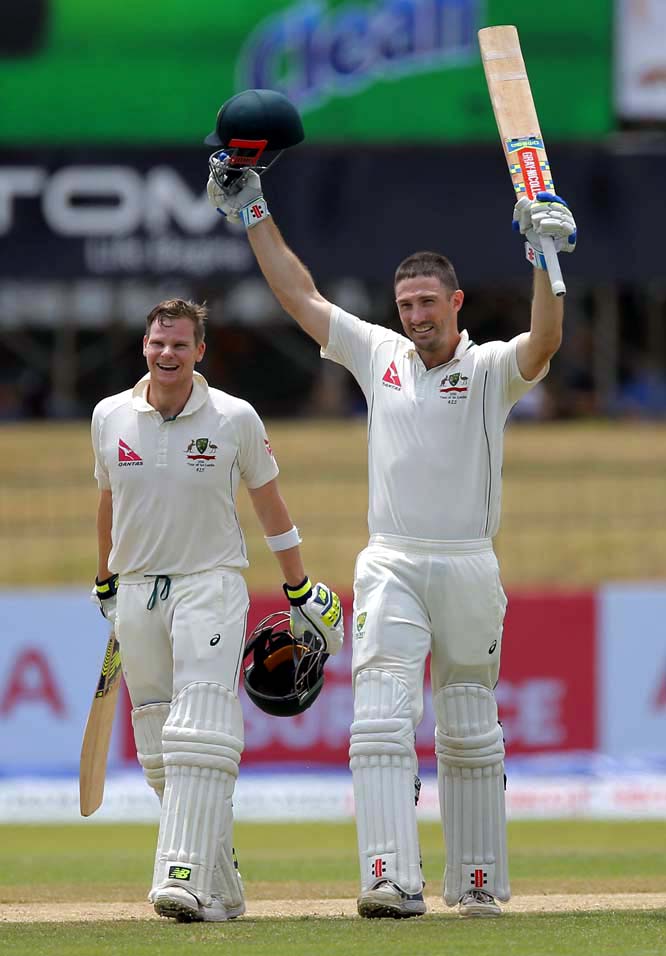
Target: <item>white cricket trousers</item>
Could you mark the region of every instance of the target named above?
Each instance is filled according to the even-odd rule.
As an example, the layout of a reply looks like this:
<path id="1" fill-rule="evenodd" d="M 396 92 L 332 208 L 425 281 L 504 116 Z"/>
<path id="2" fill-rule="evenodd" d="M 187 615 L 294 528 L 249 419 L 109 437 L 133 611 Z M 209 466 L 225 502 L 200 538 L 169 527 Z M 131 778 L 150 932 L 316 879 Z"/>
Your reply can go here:
<path id="1" fill-rule="evenodd" d="M 117 604 L 116 635 L 120 645 L 122 666 L 133 707 L 137 708 L 149 703 L 171 701 L 188 684 L 201 681 L 219 684 L 237 696 L 249 601 L 245 580 L 240 573 L 225 568 L 185 575 L 171 575 L 168 588 L 164 576 L 159 579 L 152 610 L 147 607 L 155 586 L 155 575 L 140 579 L 136 576 L 121 577 Z"/>
<path id="2" fill-rule="evenodd" d="M 490 539 L 438 542 L 387 535 L 372 535 L 367 546 L 357 557 L 354 588 L 353 679 L 363 670 L 369 668 L 391 673 L 407 687 L 415 726 L 420 722 L 423 712 L 423 682 L 427 656 L 431 653 L 431 676 L 433 697 L 442 686 L 453 683 L 480 684 L 492 689 L 498 680 L 503 624 L 507 601 L 500 579 L 498 564 Z"/>

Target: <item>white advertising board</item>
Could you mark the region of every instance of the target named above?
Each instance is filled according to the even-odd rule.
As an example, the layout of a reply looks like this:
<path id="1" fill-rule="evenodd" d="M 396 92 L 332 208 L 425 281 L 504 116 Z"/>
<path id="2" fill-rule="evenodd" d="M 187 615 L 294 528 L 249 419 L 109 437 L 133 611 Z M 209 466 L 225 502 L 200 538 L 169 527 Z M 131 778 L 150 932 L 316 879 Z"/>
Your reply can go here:
<path id="1" fill-rule="evenodd" d="M 666 588 L 663 584 L 645 585 L 618 584 L 603 586 L 598 595 L 599 630 L 598 653 L 599 696 L 598 705 L 599 751 L 615 757 L 638 756 L 662 758 L 666 755 Z"/>

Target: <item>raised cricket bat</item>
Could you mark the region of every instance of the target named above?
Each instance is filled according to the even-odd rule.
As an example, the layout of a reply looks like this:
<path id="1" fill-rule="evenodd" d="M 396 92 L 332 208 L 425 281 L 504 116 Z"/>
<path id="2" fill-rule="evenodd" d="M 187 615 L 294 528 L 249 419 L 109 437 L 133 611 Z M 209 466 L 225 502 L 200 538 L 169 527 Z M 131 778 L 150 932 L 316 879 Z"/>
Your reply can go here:
<path id="1" fill-rule="evenodd" d="M 89 816 L 99 808 L 103 800 L 107 759 L 118 695 L 121 682 L 120 648 L 113 631 L 108 641 L 99 679 L 88 717 L 83 738 L 80 760 L 79 786 L 80 794 L 80 811 L 82 816 Z"/>
<path id="2" fill-rule="evenodd" d="M 514 188 L 518 198 L 526 197 L 532 200 L 540 190 L 554 192 L 554 186 L 522 53 L 516 26 L 504 25 L 482 28 L 478 33 L 480 49 L 492 106 Z M 553 293 L 559 296 L 564 295 L 566 290 L 552 237 L 541 236 L 541 242 Z"/>

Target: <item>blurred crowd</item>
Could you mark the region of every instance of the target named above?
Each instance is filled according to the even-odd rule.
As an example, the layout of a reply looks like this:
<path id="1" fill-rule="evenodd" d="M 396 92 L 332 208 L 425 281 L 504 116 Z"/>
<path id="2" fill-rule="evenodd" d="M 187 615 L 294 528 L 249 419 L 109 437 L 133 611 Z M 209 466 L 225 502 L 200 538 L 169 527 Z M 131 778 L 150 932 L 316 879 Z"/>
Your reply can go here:
<path id="1" fill-rule="evenodd" d="M 320 363 L 316 346 L 287 319 L 261 278 L 250 276 L 219 288 L 189 283 L 120 287 L 90 283 L 67 283 L 47 296 L 38 294 L 20 300 L 0 295 L 0 337 L 11 358 L 0 373 L 0 421 L 42 419 L 86 419 L 100 396 L 131 386 L 146 370 L 140 344 L 145 313 L 163 296 L 175 294 L 209 303 L 208 350 L 201 370 L 215 386 L 247 398 L 267 417 L 348 416 L 364 413 L 364 400 L 352 377 L 333 363 Z M 546 380 L 520 401 L 511 414 L 515 420 L 530 421 L 592 417 L 666 419 L 666 294 L 653 291 L 578 288 L 572 283 L 567 299 L 564 341 Z M 518 288 L 468 288 L 460 322 L 477 342 L 509 338 L 528 328 L 530 303 L 528 279 Z M 366 320 L 399 328 L 389 280 L 383 287 L 350 278 L 340 278 L 321 287 L 327 298 Z"/>

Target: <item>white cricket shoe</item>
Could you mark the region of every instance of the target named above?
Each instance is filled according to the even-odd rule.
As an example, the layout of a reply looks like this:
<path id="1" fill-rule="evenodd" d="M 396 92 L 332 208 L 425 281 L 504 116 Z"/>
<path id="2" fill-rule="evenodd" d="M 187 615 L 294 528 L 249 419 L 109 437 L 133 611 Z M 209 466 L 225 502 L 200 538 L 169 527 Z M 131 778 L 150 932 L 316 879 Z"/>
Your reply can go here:
<path id="1" fill-rule="evenodd" d="M 368 890 L 360 895 L 357 902 L 359 916 L 366 918 L 407 918 L 425 914 L 426 908 L 422 893 L 408 895 L 392 882 L 385 881 Z"/>
<path id="2" fill-rule="evenodd" d="M 459 915 L 462 917 L 498 917 L 502 915 L 502 911 L 492 895 L 484 891 L 476 889 L 466 892 L 461 898 L 459 902 Z"/>
<path id="3" fill-rule="evenodd" d="M 220 899 L 213 898 L 210 905 L 202 905 L 194 894 L 181 886 L 167 886 L 156 891 L 153 897 L 154 908 L 157 914 L 163 917 L 172 918 L 179 922 L 193 922 L 197 921 L 214 922 L 220 922 L 236 918 L 243 915 L 246 909 L 244 902 L 235 907 L 226 907 Z"/>

